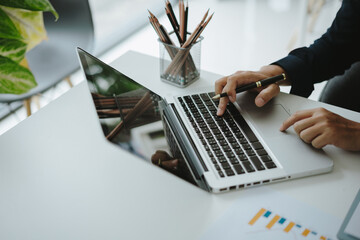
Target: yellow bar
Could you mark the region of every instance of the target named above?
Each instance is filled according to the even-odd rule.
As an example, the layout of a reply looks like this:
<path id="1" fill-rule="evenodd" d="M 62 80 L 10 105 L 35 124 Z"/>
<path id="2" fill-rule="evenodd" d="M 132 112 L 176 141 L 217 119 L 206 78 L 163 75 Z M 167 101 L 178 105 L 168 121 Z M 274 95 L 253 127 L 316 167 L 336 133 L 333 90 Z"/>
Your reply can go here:
<path id="1" fill-rule="evenodd" d="M 284 231 L 288 233 L 293 227 L 295 224 L 294 222 L 290 222 L 284 230 Z"/>
<path id="2" fill-rule="evenodd" d="M 305 229 L 302 234 L 303 236 L 307 236 L 310 232 L 310 230 L 309 229 Z"/>
<path id="3" fill-rule="evenodd" d="M 322 240 L 326 240 L 326 237 L 322 236 L 319 238 Z"/>
<path id="4" fill-rule="evenodd" d="M 275 215 L 273 219 L 270 221 L 266 227 L 266 228 L 271 229 L 274 224 L 280 219 L 280 216 L 279 215 Z"/>
<path id="5" fill-rule="evenodd" d="M 261 208 L 257 214 L 252 218 L 248 224 L 251 225 L 252 225 L 264 214 L 266 210 L 263 208 Z"/>

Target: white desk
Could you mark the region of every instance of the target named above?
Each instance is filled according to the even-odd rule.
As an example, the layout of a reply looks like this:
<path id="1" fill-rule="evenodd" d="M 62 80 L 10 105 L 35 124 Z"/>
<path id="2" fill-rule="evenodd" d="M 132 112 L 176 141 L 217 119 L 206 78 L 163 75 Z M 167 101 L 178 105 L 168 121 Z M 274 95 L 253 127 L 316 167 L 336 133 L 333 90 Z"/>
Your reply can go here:
<path id="1" fill-rule="evenodd" d="M 208 193 L 174 176 L 123 151 L 106 141 L 98 124 L 96 113 L 88 106 L 92 104 L 85 81 L 0 137 L 0 239 L 198 239 L 201 235 L 232 202 L 241 199 L 246 205 L 246 193 L 252 190 L 243 190 L 217 195 Z M 359 187 L 360 179 L 360 153 L 350 153 L 328 146 L 326 150 L 334 160 L 335 167 L 332 173 L 268 185 L 273 188 L 339 217 L 344 217 Z M 186 89 L 181 89 L 165 84 L 159 80 L 158 59 L 133 52 L 129 52 L 111 64 L 131 77 L 162 95 L 211 89 L 218 75 L 202 72 L 201 79 Z M 289 104 L 295 104 L 302 108 L 307 108 L 326 105 L 292 96 L 282 95 Z M 342 109 L 327 106 L 332 110 L 354 120 L 360 121 L 360 114 Z M 141 176 L 129 181 L 129 176 Z"/>

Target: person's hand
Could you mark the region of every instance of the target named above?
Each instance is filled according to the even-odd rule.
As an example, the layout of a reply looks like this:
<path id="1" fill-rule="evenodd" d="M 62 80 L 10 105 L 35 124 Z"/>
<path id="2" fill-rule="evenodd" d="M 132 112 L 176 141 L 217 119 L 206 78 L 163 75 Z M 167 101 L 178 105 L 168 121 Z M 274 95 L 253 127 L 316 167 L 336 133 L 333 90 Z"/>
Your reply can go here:
<path id="1" fill-rule="evenodd" d="M 330 144 L 346 150 L 356 151 L 360 151 L 360 123 L 355 122 L 344 118 L 323 108 L 318 108 L 316 109 L 298 111 L 286 120 L 284 122 L 280 128 L 280 131 L 284 131 L 293 125 L 295 131 L 304 142 L 311 144 L 316 148 L 322 148 Z"/>
<path id="2" fill-rule="evenodd" d="M 215 94 L 219 94 L 225 92 L 227 93 L 228 97 L 224 97 L 220 99 L 218 107 L 217 115 L 220 116 L 224 114 L 226 107 L 229 101 L 234 102 L 236 101 L 236 93 L 235 91 L 237 87 L 271 77 L 285 72 L 280 66 L 274 65 L 269 65 L 261 68 L 260 71 L 239 71 L 229 76 L 224 77 L 220 79 L 215 82 Z M 253 89 L 259 93 L 255 99 L 255 104 L 259 107 L 263 106 L 280 92 L 280 87 L 276 84 L 267 85 L 269 86 Z"/>
<path id="3" fill-rule="evenodd" d="M 178 168 L 179 160 L 177 159 L 172 158 L 167 152 L 161 150 L 157 150 L 151 157 L 151 160 L 154 165 L 157 165 L 162 168 L 171 172 L 176 172 Z"/>

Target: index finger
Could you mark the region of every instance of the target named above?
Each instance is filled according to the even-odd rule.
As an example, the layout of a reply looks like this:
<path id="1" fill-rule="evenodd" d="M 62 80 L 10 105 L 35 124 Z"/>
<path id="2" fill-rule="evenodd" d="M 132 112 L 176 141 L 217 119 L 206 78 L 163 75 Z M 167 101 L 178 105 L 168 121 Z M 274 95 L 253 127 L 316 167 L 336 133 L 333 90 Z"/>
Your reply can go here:
<path id="1" fill-rule="evenodd" d="M 279 130 L 281 131 L 285 131 L 286 130 L 297 122 L 303 119 L 311 117 L 313 115 L 313 111 L 311 110 L 301 110 L 303 111 L 298 111 L 290 116 L 289 118 L 285 120 Z"/>

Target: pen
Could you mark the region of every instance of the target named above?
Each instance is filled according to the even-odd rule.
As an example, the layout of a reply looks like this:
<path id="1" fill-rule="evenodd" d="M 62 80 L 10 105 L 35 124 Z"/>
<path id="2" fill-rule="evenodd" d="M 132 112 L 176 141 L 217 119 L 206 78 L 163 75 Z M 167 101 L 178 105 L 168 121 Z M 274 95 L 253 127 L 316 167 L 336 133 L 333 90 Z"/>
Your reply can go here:
<path id="1" fill-rule="evenodd" d="M 236 88 L 236 93 L 240 93 L 248 90 L 260 87 L 265 86 L 281 81 L 286 80 L 286 77 L 284 73 L 281 74 L 273 77 L 272 77 L 255 82 L 249 84 Z M 212 99 L 219 99 L 219 98 L 228 96 L 227 93 L 222 93 L 214 96 Z"/>

